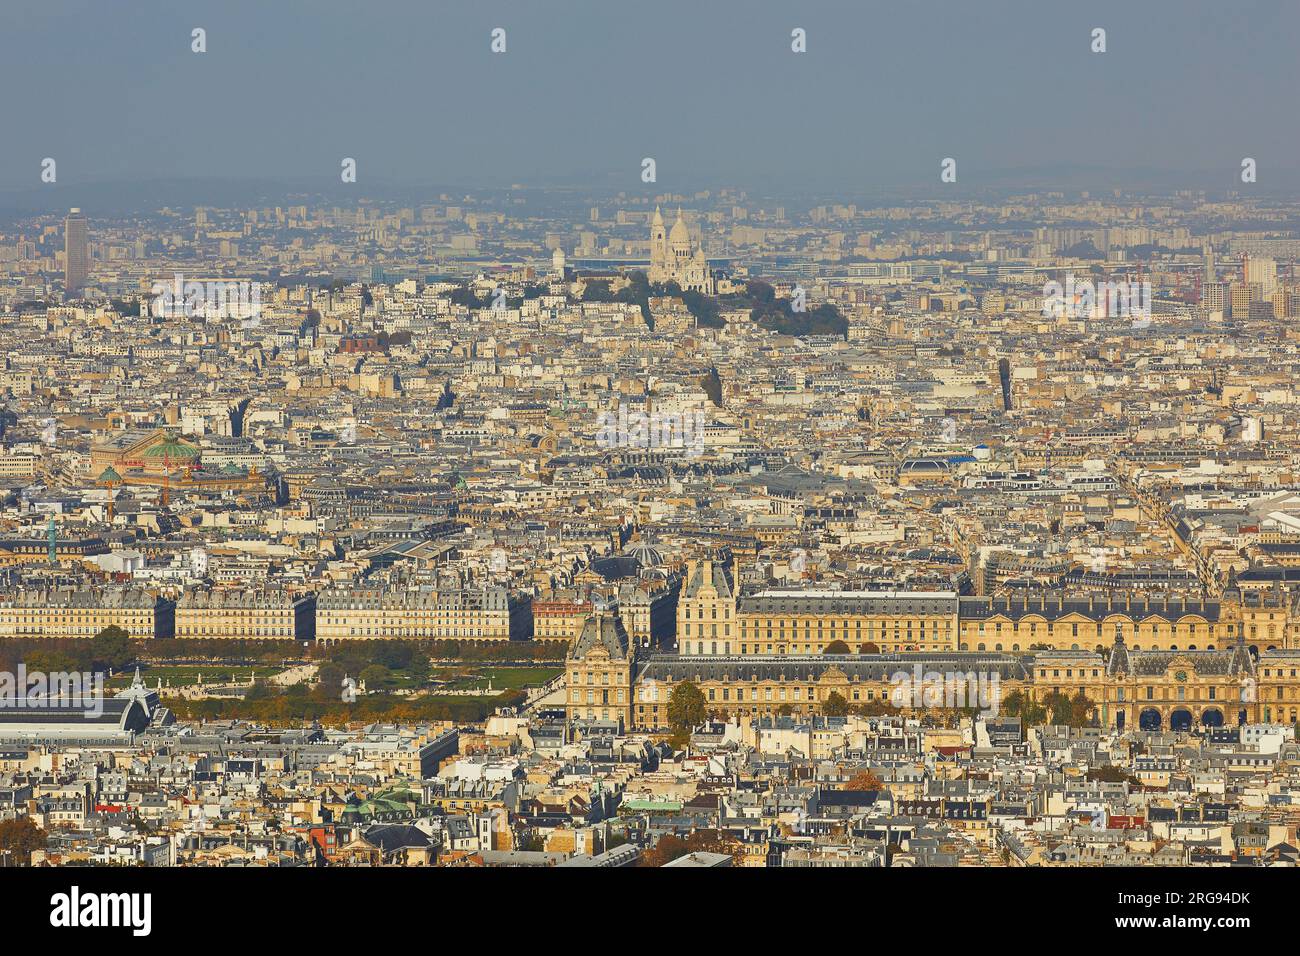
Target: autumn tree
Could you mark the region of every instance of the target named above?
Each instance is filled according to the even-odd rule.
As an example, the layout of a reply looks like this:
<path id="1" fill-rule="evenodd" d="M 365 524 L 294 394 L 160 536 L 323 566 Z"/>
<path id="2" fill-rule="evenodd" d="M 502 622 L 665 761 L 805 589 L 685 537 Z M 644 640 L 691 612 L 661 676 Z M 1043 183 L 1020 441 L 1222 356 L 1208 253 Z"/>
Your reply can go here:
<path id="1" fill-rule="evenodd" d="M 884 789 L 884 782 L 871 771 L 860 771 L 844 784 L 844 789 L 852 791 L 879 791 Z"/>
<path id="2" fill-rule="evenodd" d="M 1110 764 L 1089 769 L 1085 775 L 1086 780 L 1090 782 L 1122 783 L 1126 782 L 1133 786 L 1140 786 L 1140 782 L 1122 769 Z"/>
<path id="3" fill-rule="evenodd" d="M 667 834 L 661 838 L 655 847 L 643 854 L 640 865 L 647 867 L 658 867 L 693 853 L 717 853 L 730 855 L 737 861 L 743 852 L 743 848 L 739 842 L 722 831 L 714 829 L 705 828 L 692 831 L 685 839 L 672 834 Z"/>
<path id="4" fill-rule="evenodd" d="M 641 858 L 640 865 L 644 867 L 660 867 L 672 861 L 688 854 L 690 851 L 685 840 L 672 834 L 667 834 L 660 838 L 654 847 L 643 854 Z"/>
<path id="5" fill-rule="evenodd" d="M 46 834 L 28 816 L 0 822 L 0 857 L 3 857 L 5 866 L 29 866 L 31 852 L 46 847 Z"/>
<path id="6" fill-rule="evenodd" d="M 848 654 L 851 652 L 848 644 L 842 640 L 837 639 L 827 644 L 824 650 L 824 654 L 831 654 L 835 655 Z"/>

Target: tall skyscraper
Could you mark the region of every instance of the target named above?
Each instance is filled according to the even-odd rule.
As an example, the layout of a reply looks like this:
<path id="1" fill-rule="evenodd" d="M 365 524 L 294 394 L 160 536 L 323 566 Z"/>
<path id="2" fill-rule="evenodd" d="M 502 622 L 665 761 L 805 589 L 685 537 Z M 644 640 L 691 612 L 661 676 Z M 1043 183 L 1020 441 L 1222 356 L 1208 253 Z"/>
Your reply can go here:
<path id="1" fill-rule="evenodd" d="M 1245 259 L 1245 279 L 1247 283 L 1258 284 L 1261 288 L 1262 296 L 1266 298 L 1271 296 L 1276 287 L 1277 266 L 1274 259 L 1251 256 Z"/>
<path id="2" fill-rule="evenodd" d="M 65 298 L 73 298 L 83 290 L 87 282 L 89 266 L 88 247 L 88 222 L 79 209 L 74 207 L 65 219 Z"/>

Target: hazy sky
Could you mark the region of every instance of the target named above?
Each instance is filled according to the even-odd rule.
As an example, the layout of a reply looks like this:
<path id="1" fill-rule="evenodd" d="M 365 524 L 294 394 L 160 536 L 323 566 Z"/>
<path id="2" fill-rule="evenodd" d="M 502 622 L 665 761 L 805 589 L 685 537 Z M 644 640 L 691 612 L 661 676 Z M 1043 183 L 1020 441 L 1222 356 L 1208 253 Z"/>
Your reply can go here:
<path id="1" fill-rule="evenodd" d="M 580 184 L 627 190 L 686 191 L 719 184 L 856 194 L 884 187 L 937 185 L 941 158 L 956 157 L 961 186 L 1070 183 L 1093 167 L 1112 168 L 1119 183 L 1143 187 L 1199 176 L 1202 186 L 1234 188 L 1243 156 L 1257 159 L 1260 189 L 1295 181 L 1300 132 L 1296 117 L 1300 4 L 1293 0 L 904 0 L 288 0 L 5 0 L 0 42 L 0 79 L 5 93 L 0 151 L 0 191 L 38 189 L 41 158 L 55 157 L 60 185 L 184 178 L 262 179 L 337 186 L 342 157 L 358 160 L 358 193 L 382 183 L 474 186 Z M 639 164 L 647 155 L 657 161 L 658 183 L 644 187 Z M 808 53 L 792 54 L 790 30 L 806 28 Z M 489 31 L 507 30 L 507 53 L 490 53 Z M 1089 51 L 1091 29 L 1107 29 L 1107 53 Z M 207 53 L 190 52 L 193 27 L 207 29 Z"/>

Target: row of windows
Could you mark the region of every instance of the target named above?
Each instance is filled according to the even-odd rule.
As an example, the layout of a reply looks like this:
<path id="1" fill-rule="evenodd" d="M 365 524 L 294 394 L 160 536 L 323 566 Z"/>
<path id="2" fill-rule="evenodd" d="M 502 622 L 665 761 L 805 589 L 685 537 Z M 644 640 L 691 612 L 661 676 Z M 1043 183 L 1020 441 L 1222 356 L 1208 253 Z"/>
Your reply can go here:
<path id="1" fill-rule="evenodd" d="M 854 639 L 862 639 L 864 635 L 861 627 L 855 629 L 851 634 L 847 627 L 839 631 L 832 625 L 829 631 L 829 640 L 841 635 L 845 640 Z M 751 633 L 756 637 L 765 629 L 756 626 L 751 629 L 742 621 L 741 630 L 742 637 L 748 637 Z M 766 627 L 766 637 L 771 638 L 775 630 L 779 636 L 784 637 L 788 630 L 784 627 Z M 915 629 L 923 634 L 928 632 L 936 635 L 940 633 L 939 626 L 929 627 L 923 623 Z M 904 630 L 896 625 L 892 629 L 881 626 L 878 631 L 882 636 L 891 630 L 896 637 Z M 877 629 L 870 625 L 866 629 L 865 636 L 869 638 L 876 634 Z M 805 638 L 810 638 L 812 633 L 811 627 L 804 626 L 803 631 Z M 819 625 L 817 629 L 817 635 L 820 640 L 827 632 Z M 909 637 L 913 634 L 914 627 L 910 623 L 904 628 Z M 788 629 L 791 636 L 797 637 L 799 630 L 796 626 Z M 951 634 L 950 628 L 945 625 L 941 632 L 946 636 Z M 702 625 L 697 627 L 697 633 L 702 633 Z M 689 625 L 685 625 L 687 634 L 690 634 Z"/>
<path id="2" fill-rule="evenodd" d="M 781 687 L 775 688 L 776 695 L 774 698 L 774 688 L 769 686 L 762 688 L 764 701 L 787 701 L 787 690 L 791 702 L 801 699 L 816 701 L 815 688 Z M 731 692 L 732 688 L 726 687 L 721 688 L 709 687 L 707 691 L 707 700 L 712 701 L 728 701 L 732 700 Z M 745 698 L 745 688 L 739 686 L 735 691 L 735 701 L 742 702 Z M 751 688 L 749 690 L 749 701 L 759 701 L 759 688 Z"/>
<path id="3" fill-rule="evenodd" d="M 611 673 L 617 683 L 617 680 L 620 675 L 616 672 L 600 672 L 589 671 L 585 673 L 585 684 L 590 685 L 596 683 L 595 678 L 599 672 L 599 684 L 608 685 L 611 683 Z M 579 671 L 572 671 L 571 683 L 576 684 L 583 683 L 582 676 Z"/>
<path id="4" fill-rule="evenodd" d="M 318 619 L 323 623 L 336 624 L 352 623 L 357 624 L 383 624 L 390 621 L 408 622 L 427 625 L 452 623 L 461 623 L 486 617 L 492 620 L 505 620 L 505 612 L 492 612 L 472 611 L 458 614 L 391 614 L 375 617 L 360 618 L 354 615 L 334 615 L 327 613 L 320 614 Z"/>
<path id="5" fill-rule="evenodd" d="M 1176 651 L 1181 649 L 1174 643 L 1164 648 L 1152 647 L 1151 650 L 1167 650 Z M 979 651 L 985 651 L 989 649 L 986 643 L 978 643 L 975 649 Z M 1019 652 L 1022 648 L 1018 642 L 1010 646 L 1011 652 Z M 1004 651 L 1004 644 L 998 643 L 993 646 L 992 651 Z M 1078 643 L 1070 644 L 1070 650 L 1079 650 L 1084 649 Z M 967 643 L 960 644 L 960 650 L 965 651 L 971 650 L 971 646 Z M 1142 645 L 1136 644 L 1129 648 L 1133 651 L 1142 651 Z M 1189 644 L 1185 650 L 1199 650 L 1196 644 Z M 1212 644 L 1207 644 L 1205 650 L 1216 650 L 1216 646 Z M 1096 645 L 1093 649 L 1097 651 L 1102 650 L 1101 645 Z M 1270 650 L 1275 649 L 1270 646 Z"/>
<path id="6" fill-rule="evenodd" d="M 781 629 L 789 628 L 795 630 L 801 628 L 808 630 L 814 626 L 819 630 L 826 628 L 839 628 L 846 631 L 850 629 L 863 630 L 864 620 L 867 630 L 881 629 L 920 628 L 942 629 L 946 631 L 951 630 L 952 618 L 880 618 L 845 620 L 838 622 L 834 619 L 817 618 L 797 619 L 757 619 L 751 620 L 747 618 L 740 620 L 742 629 L 752 628 Z"/>
<path id="7" fill-rule="evenodd" d="M 691 619 L 693 607 L 690 603 L 683 603 L 683 616 L 685 620 Z M 718 620 L 718 605 L 713 605 L 708 609 L 710 612 L 709 617 L 714 620 Z M 730 606 L 724 604 L 722 617 L 726 620 L 730 620 Z M 704 619 L 705 615 L 705 608 L 698 606 L 696 616 L 700 619 Z"/>
<path id="8" fill-rule="evenodd" d="M 748 644 L 740 643 L 739 648 L 740 655 L 757 654 L 775 655 L 796 654 L 818 655 L 824 653 L 824 644 Z M 728 641 L 685 641 L 683 647 L 682 654 L 713 655 L 731 656 L 733 644 Z M 910 644 L 901 643 L 895 644 L 884 643 L 872 646 L 876 649 L 872 650 L 865 644 L 858 645 L 856 649 L 857 654 L 876 653 L 889 653 L 915 650 L 918 644 L 924 644 L 924 640 L 917 640 Z M 938 641 L 934 643 L 946 645 L 945 641 Z"/>
<path id="9" fill-rule="evenodd" d="M 178 620 L 188 617 L 201 619 L 207 617 L 224 617 L 241 618 L 255 616 L 263 616 L 269 613 L 279 616 L 290 615 L 294 613 L 294 608 L 277 606 L 255 609 L 233 609 L 225 607 L 208 609 L 188 608 L 177 608 L 176 615 Z"/>
<path id="10" fill-rule="evenodd" d="M 210 637 L 220 635 L 227 635 L 245 637 L 254 637 L 258 635 L 264 635 L 282 637 L 295 635 L 295 629 L 290 626 L 258 627 L 230 627 L 213 624 L 200 627 L 176 627 L 176 633 L 177 637 L 191 636 Z"/>
<path id="11" fill-rule="evenodd" d="M 1207 625 L 1165 626 L 1157 626 L 1146 624 L 1139 624 L 1130 628 L 1133 634 L 1168 638 L 1177 637 L 1180 631 L 1188 637 L 1205 637 L 1210 629 Z M 1026 625 L 1013 624 L 1006 629 L 1017 634 L 1027 630 L 1031 638 L 1039 633 L 1037 622 L 1030 622 Z M 1049 625 L 1042 630 L 1047 636 L 1058 636 L 1064 631 L 1065 625 Z M 1101 637 L 1103 633 L 1103 625 L 1099 623 L 1090 629 L 1083 625 L 1083 630 L 1095 637 Z M 1113 630 L 1115 637 L 1124 637 L 1127 631 L 1124 624 L 1115 624 Z M 1081 625 L 1075 623 L 1069 625 L 1071 637 L 1079 637 L 1081 633 Z M 979 636 L 983 636 L 985 629 L 982 621 L 978 629 Z M 999 622 L 994 629 L 995 633 L 1002 633 L 1002 626 Z M 964 634 L 970 631 L 969 627 L 963 625 L 962 630 Z M 1233 632 L 1230 625 L 1227 632 Z M 1273 629 L 1269 628 L 1271 637 Z"/>
<path id="12" fill-rule="evenodd" d="M 695 634 L 701 637 L 705 635 L 705 624 L 697 624 Z M 717 623 L 709 625 L 710 631 L 710 636 L 715 637 L 719 636 Z M 730 625 L 723 623 L 723 636 L 730 637 Z M 683 627 L 685 636 L 689 637 L 691 634 L 691 625 L 686 623 Z"/>
<path id="13" fill-rule="evenodd" d="M 411 627 L 391 627 L 362 628 L 354 627 L 346 629 L 349 636 L 362 637 L 366 636 L 387 637 L 496 637 L 508 636 L 508 631 L 503 628 L 492 629 L 444 626 L 419 628 Z M 322 628 L 321 633 L 322 637 L 340 637 L 342 630 L 340 626 L 334 626 L 330 628 Z"/>
<path id="14" fill-rule="evenodd" d="M 582 691 L 578 689 L 573 689 L 570 698 L 573 703 L 580 703 L 582 700 Z M 616 702 L 620 704 L 625 703 L 625 691 L 622 687 L 616 690 Z M 586 692 L 586 703 L 596 703 L 595 697 L 596 692 L 589 688 Z M 602 691 L 602 703 L 609 703 L 610 692 L 606 691 Z"/>
<path id="15" fill-rule="evenodd" d="M 1204 699 L 1212 701 L 1219 700 L 1218 688 L 1212 686 L 1207 688 L 1192 687 L 1192 696 L 1187 695 L 1188 688 L 1182 686 L 1176 687 L 1176 694 L 1171 698 L 1168 688 L 1159 688 L 1160 694 L 1156 695 L 1157 688 L 1148 686 L 1142 689 L 1143 693 L 1140 698 L 1148 701 L 1161 700 L 1203 700 L 1201 690 L 1207 691 Z M 1231 699 L 1238 697 L 1245 703 L 1250 695 L 1250 691 L 1243 687 L 1238 691 L 1232 688 L 1225 699 Z M 1125 688 L 1121 687 L 1117 689 L 1117 701 L 1122 702 L 1126 700 Z"/>
<path id="16" fill-rule="evenodd" d="M 0 617 L 0 625 L 20 623 L 27 624 L 52 623 L 80 623 L 88 618 L 113 623 L 117 622 L 146 623 L 153 619 L 152 612 L 108 614 L 97 610 L 78 613 L 59 612 L 52 614 L 48 612 Z"/>

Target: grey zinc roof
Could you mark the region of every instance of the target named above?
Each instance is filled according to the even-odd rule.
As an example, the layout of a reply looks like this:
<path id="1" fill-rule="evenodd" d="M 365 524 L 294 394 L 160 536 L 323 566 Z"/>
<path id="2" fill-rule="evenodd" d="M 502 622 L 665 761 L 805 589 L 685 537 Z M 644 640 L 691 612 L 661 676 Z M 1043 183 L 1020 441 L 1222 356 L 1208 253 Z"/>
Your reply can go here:
<path id="1" fill-rule="evenodd" d="M 828 655 L 809 656 L 805 659 L 786 657 L 767 658 L 660 655 L 646 660 L 639 673 L 640 679 L 675 681 L 717 680 L 804 681 L 817 680 L 833 666 L 845 673 L 851 681 L 877 682 L 888 680 L 901 670 L 911 674 L 918 666 L 922 673 L 937 672 L 942 673 L 997 672 L 1000 680 L 1027 680 L 1032 659 L 996 653 L 953 652 L 944 654 Z"/>
<path id="2" fill-rule="evenodd" d="M 572 649 L 573 656 L 580 658 L 596 647 L 604 647 L 613 659 L 625 657 L 629 646 L 628 636 L 621 622 L 617 617 L 610 614 L 598 612 L 587 619 Z"/>
<path id="3" fill-rule="evenodd" d="M 1219 601 L 1157 600 L 1114 600 L 1098 597 L 1095 601 L 1029 597 L 1014 598 L 961 597 L 960 612 L 963 619 L 987 619 L 1000 614 L 1012 619 L 1018 619 L 1027 615 L 1039 615 L 1048 620 L 1055 620 L 1070 615 L 1079 615 L 1099 622 L 1114 614 L 1124 614 L 1135 620 L 1143 620 L 1153 616 L 1173 622 L 1189 615 L 1199 616 L 1209 622 L 1216 622 L 1221 614 Z"/>
<path id="4" fill-rule="evenodd" d="M 767 591 L 741 597 L 738 603 L 739 613 L 778 614 L 827 614 L 842 615 L 865 614 L 955 614 L 958 606 L 956 592 L 833 592 Z"/>
<path id="5" fill-rule="evenodd" d="M 720 597 L 730 597 L 732 593 L 732 584 L 725 565 L 720 561 L 714 561 L 709 564 L 712 570 L 711 581 L 705 582 L 704 575 L 706 563 L 696 565 L 689 577 L 684 590 L 684 596 L 693 596 L 703 584 L 710 583 L 716 589 Z"/>
<path id="6" fill-rule="evenodd" d="M 114 587 L 104 588 L 86 587 L 82 588 L 61 588 L 48 590 L 23 588 L 0 593 L 0 604 L 19 607 L 120 608 L 149 609 L 155 606 L 157 599 L 150 593 L 141 589 Z"/>
<path id="7" fill-rule="evenodd" d="M 1128 651 L 1132 673 L 1143 676 L 1164 674 L 1175 658 L 1188 659 L 1195 673 L 1201 675 L 1230 675 L 1242 673 L 1253 673 L 1253 663 L 1248 653 L 1243 656 L 1235 646 L 1232 650 L 1164 651 Z"/>

